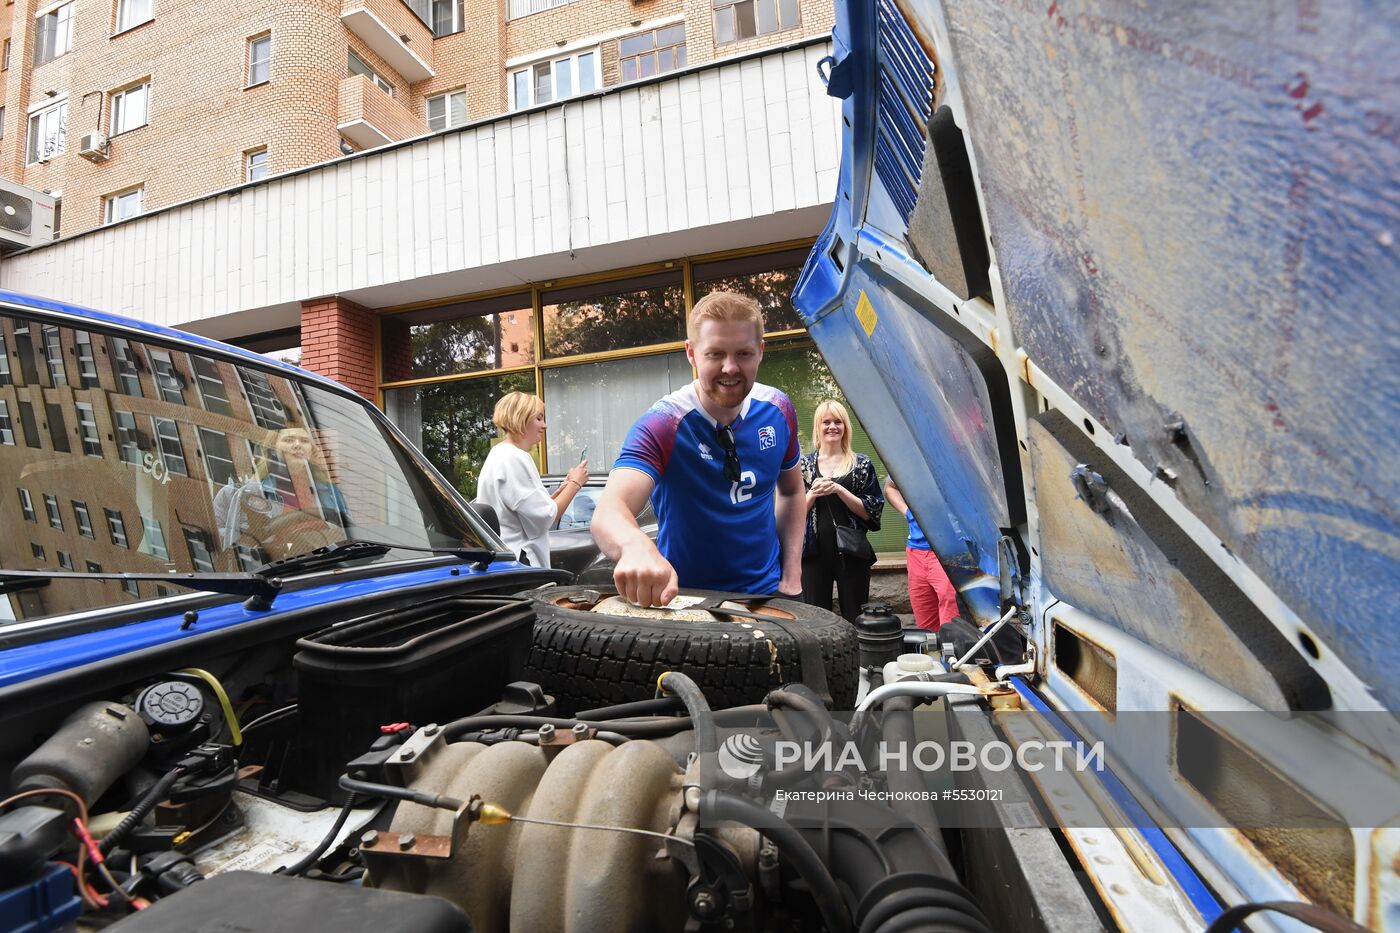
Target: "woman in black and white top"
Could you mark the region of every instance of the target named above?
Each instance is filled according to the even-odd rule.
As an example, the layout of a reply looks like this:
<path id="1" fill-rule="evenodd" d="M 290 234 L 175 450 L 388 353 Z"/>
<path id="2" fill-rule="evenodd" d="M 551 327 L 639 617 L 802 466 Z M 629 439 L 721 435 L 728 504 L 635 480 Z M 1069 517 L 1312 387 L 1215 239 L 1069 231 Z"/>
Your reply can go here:
<path id="1" fill-rule="evenodd" d="M 840 553 L 837 525 L 856 530 L 857 534 L 846 533 L 849 540 L 864 542 L 867 555 L 874 556 L 865 539 L 866 532 L 879 529 L 884 502 L 871 459 L 852 450 L 850 419 L 843 404 L 829 399 L 818 405 L 813 417 L 812 452 L 800 459 L 806 489 L 807 521 L 802 567 L 803 594 L 805 602 L 824 608 L 831 608 L 833 582 L 837 588 L 841 615 L 853 622 L 869 596 L 871 558 Z"/>

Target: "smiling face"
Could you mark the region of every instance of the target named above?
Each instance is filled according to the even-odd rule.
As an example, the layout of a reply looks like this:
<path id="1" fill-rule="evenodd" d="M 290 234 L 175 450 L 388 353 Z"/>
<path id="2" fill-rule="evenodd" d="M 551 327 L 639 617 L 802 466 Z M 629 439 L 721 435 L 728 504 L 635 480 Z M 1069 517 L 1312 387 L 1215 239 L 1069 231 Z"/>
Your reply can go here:
<path id="1" fill-rule="evenodd" d="M 833 412 L 829 412 L 821 418 L 820 429 L 820 436 L 823 443 L 835 445 L 839 447 L 846 430 L 846 425 L 839 415 Z"/>
<path id="2" fill-rule="evenodd" d="M 699 325 L 694 339 L 685 341 L 687 356 L 696 370 L 701 399 L 710 414 L 726 422 L 735 414 L 754 385 L 764 346 L 754 324 L 747 321 L 704 320 Z"/>

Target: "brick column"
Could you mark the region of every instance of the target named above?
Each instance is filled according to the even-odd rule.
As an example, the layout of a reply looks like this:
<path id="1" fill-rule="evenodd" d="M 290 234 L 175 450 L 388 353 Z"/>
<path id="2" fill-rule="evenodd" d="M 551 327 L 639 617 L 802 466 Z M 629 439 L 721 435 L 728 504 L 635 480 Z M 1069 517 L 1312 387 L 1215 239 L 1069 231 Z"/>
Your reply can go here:
<path id="1" fill-rule="evenodd" d="M 372 401 L 376 397 L 375 346 L 377 335 L 377 319 L 373 312 L 338 295 L 303 301 L 301 317 L 302 366 L 340 382 Z"/>

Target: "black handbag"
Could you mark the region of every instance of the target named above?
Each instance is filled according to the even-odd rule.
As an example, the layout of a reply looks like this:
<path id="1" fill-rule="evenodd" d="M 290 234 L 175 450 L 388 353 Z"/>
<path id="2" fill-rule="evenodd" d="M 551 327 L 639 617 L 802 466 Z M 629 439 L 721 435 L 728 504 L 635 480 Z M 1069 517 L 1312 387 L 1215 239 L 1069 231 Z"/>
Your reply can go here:
<path id="1" fill-rule="evenodd" d="M 843 557 L 870 566 L 876 562 L 876 555 L 864 532 L 853 523 L 852 525 L 835 524 L 834 528 L 836 535 L 836 547 L 839 554 Z"/>

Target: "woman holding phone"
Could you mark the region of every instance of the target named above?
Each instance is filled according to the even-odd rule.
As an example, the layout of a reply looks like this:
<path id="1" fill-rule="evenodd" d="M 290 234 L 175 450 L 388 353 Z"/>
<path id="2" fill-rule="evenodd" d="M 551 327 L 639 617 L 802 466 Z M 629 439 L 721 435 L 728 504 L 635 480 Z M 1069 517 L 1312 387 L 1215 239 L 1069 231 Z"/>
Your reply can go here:
<path id="1" fill-rule="evenodd" d="M 496 403 L 492 421 L 502 431 L 503 439 L 488 453 L 479 477 L 477 499 L 494 509 L 499 519 L 501 536 L 507 547 L 532 566 L 550 568 L 548 532 L 588 479 L 586 458 L 568 471 L 565 481 L 550 496 L 528 451 L 542 440 L 546 427 L 544 402 L 535 395 L 511 391 Z"/>

